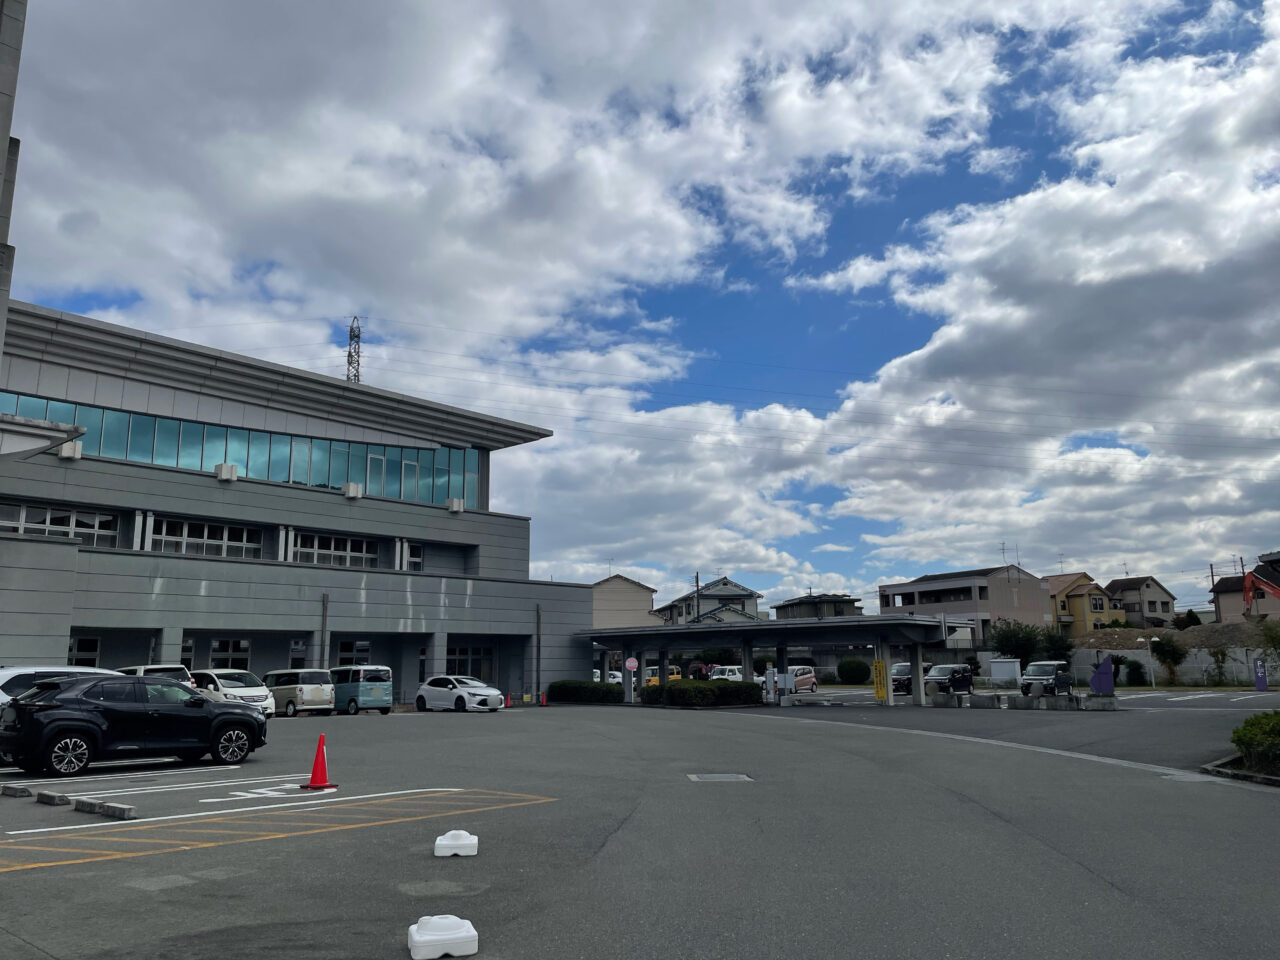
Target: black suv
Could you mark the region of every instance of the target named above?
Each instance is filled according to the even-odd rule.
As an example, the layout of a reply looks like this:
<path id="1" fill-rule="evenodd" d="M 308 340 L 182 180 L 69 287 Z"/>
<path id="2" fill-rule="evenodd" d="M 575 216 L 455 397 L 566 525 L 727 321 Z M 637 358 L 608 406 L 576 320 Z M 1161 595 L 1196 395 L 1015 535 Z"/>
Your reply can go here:
<path id="1" fill-rule="evenodd" d="M 7 754 L 18 767 L 31 774 L 44 769 L 56 777 L 81 773 L 95 760 L 172 756 L 191 762 L 211 753 L 215 763 L 236 764 L 266 742 L 266 720 L 258 708 L 244 703 L 211 701 L 185 684 L 161 677 L 89 676 L 41 681 L 0 708 L 0 754 Z"/>
<path id="2" fill-rule="evenodd" d="M 972 667 L 968 664 L 939 664 L 931 667 L 924 677 L 925 686 L 927 691 L 930 684 L 936 684 L 938 693 L 972 693 L 973 685 Z"/>

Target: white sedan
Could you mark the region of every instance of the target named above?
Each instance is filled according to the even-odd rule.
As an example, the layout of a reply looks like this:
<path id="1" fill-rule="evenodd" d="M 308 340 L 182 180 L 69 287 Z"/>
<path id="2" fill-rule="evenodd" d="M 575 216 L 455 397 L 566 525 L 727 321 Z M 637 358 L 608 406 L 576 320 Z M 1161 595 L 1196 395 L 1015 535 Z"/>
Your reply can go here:
<path id="1" fill-rule="evenodd" d="M 500 690 L 473 677 L 449 675 L 432 676 L 418 688 L 414 704 L 419 712 L 431 710 L 453 710 L 457 711 L 494 712 L 504 708 L 504 697 Z"/>

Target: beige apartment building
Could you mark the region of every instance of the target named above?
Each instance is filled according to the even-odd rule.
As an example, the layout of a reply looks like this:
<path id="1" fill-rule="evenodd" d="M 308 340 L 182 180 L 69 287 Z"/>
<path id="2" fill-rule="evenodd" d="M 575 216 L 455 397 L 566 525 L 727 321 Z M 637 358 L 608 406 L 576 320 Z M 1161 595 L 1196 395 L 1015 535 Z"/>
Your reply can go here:
<path id="1" fill-rule="evenodd" d="M 929 616 L 952 615 L 973 619 L 978 643 L 990 635 L 991 626 L 996 620 L 1006 619 L 1038 626 L 1052 626 L 1054 619 L 1048 582 L 1016 565 L 1010 564 L 995 567 L 925 575 L 906 582 L 883 584 L 878 588 L 881 614 L 901 614 Z"/>
<path id="2" fill-rule="evenodd" d="M 610 629 L 651 625 L 656 626 L 661 625 L 662 618 L 653 612 L 653 599 L 656 589 L 619 574 L 615 574 L 592 584 L 592 629 Z"/>

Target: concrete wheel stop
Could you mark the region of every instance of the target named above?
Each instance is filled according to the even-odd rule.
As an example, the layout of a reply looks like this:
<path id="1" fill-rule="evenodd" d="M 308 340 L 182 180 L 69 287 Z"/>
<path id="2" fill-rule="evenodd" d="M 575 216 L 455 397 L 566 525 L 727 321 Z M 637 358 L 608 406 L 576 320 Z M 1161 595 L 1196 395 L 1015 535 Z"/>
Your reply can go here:
<path id="1" fill-rule="evenodd" d="M 464 856 L 475 856 L 478 852 L 478 837 L 463 830 L 452 830 L 436 838 L 434 852 L 435 857 Z"/>
<path id="2" fill-rule="evenodd" d="M 475 955 L 478 951 L 478 935 L 471 922 L 452 915 L 423 916 L 408 928 L 408 946 L 412 960 L 433 960 L 446 956 L 457 957 Z"/>

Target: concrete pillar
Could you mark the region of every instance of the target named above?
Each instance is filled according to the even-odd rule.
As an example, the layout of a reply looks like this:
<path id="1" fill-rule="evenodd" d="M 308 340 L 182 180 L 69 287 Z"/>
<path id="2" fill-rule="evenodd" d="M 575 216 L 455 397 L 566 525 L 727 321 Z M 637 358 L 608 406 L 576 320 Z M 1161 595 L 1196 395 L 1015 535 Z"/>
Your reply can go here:
<path id="1" fill-rule="evenodd" d="M 752 646 L 749 640 L 744 639 L 741 643 L 741 655 L 743 667 L 743 681 L 751 683 L 754 679 L 753 656 Z"/>
<path id="2" fill-rule="evenodd" d="M 779 675 L 786 674 L 788 667 L 788 647 L 784 644 L 778 644 L 775 649 L 775 664 Z"/>
<path id="3" fill-rule="evenodd" d="M 634 686 L 635 674 L 632 670 L 628 669 L 626 661 L 634 655 L 634 651 L 630 646 L 624 645 L 622 651 L 623 662 L 622 667 L 622 672 L 624 699 L 625 703 L 635 703 L 635 691 Z"/>
<path id="4" fill-rule="evenodd" d="M 448 634 L 444 632 L 438 632 L 430 635 L 429 641 L 426 645 L 427 650 L 426 661 L 426 672 L 428 677 L 445 673 L 447 666 L 447 650 Z"/>
<path id="5" fill-rule="evenodd" d="M 600 652 L 597 661 L 597 667 L 600 672 L 600 682 L 608 683 L 608 668 L 610 657 L 610 651 L 605 650 Z"/>
<path id="6" fill-rule="evenodd" d="M 892 680 L 888 673 L 890 669 L 892 657 L 891 652 L 891 644 L 881 637 L 876 644 L 875 657 L 884 663 L 886 686 L 886 698 L 884 704 L 889 707 L 894 706 L 895 702 L 892 685 Z"/>
<path id="7" fill-rule="evenodd" d="M 398 703 L 411 703 L 419 686 L 420 651 L 429 645 L 431 638 L 430 633 L 402 638 L 399 653 L 399 664 L 393 664 L 396 699 Z"/>
<path id="8" fill-rule="evenodd" d="M 183 628 L 179 627 L 165 627 L 160 630 L 153 645 L 152 663 L 180 663 L 182 652 Z"/>
<path id="9" fill-rule="evenodd" d="M 912 704 L 919 706 L 923 706 L 925 702 L 924 685 L 924 673 L 923 666 L 924 658 L 922 645 L 913 643 L 910 647 L 910 656 L 912 687 Z"/>
<path id="10" fill-rule="evenodd" d="M 658 652 L 658 681 L 660 686 L 666 686 L 668 679 L 669 651 L 662 647 Z"/>

